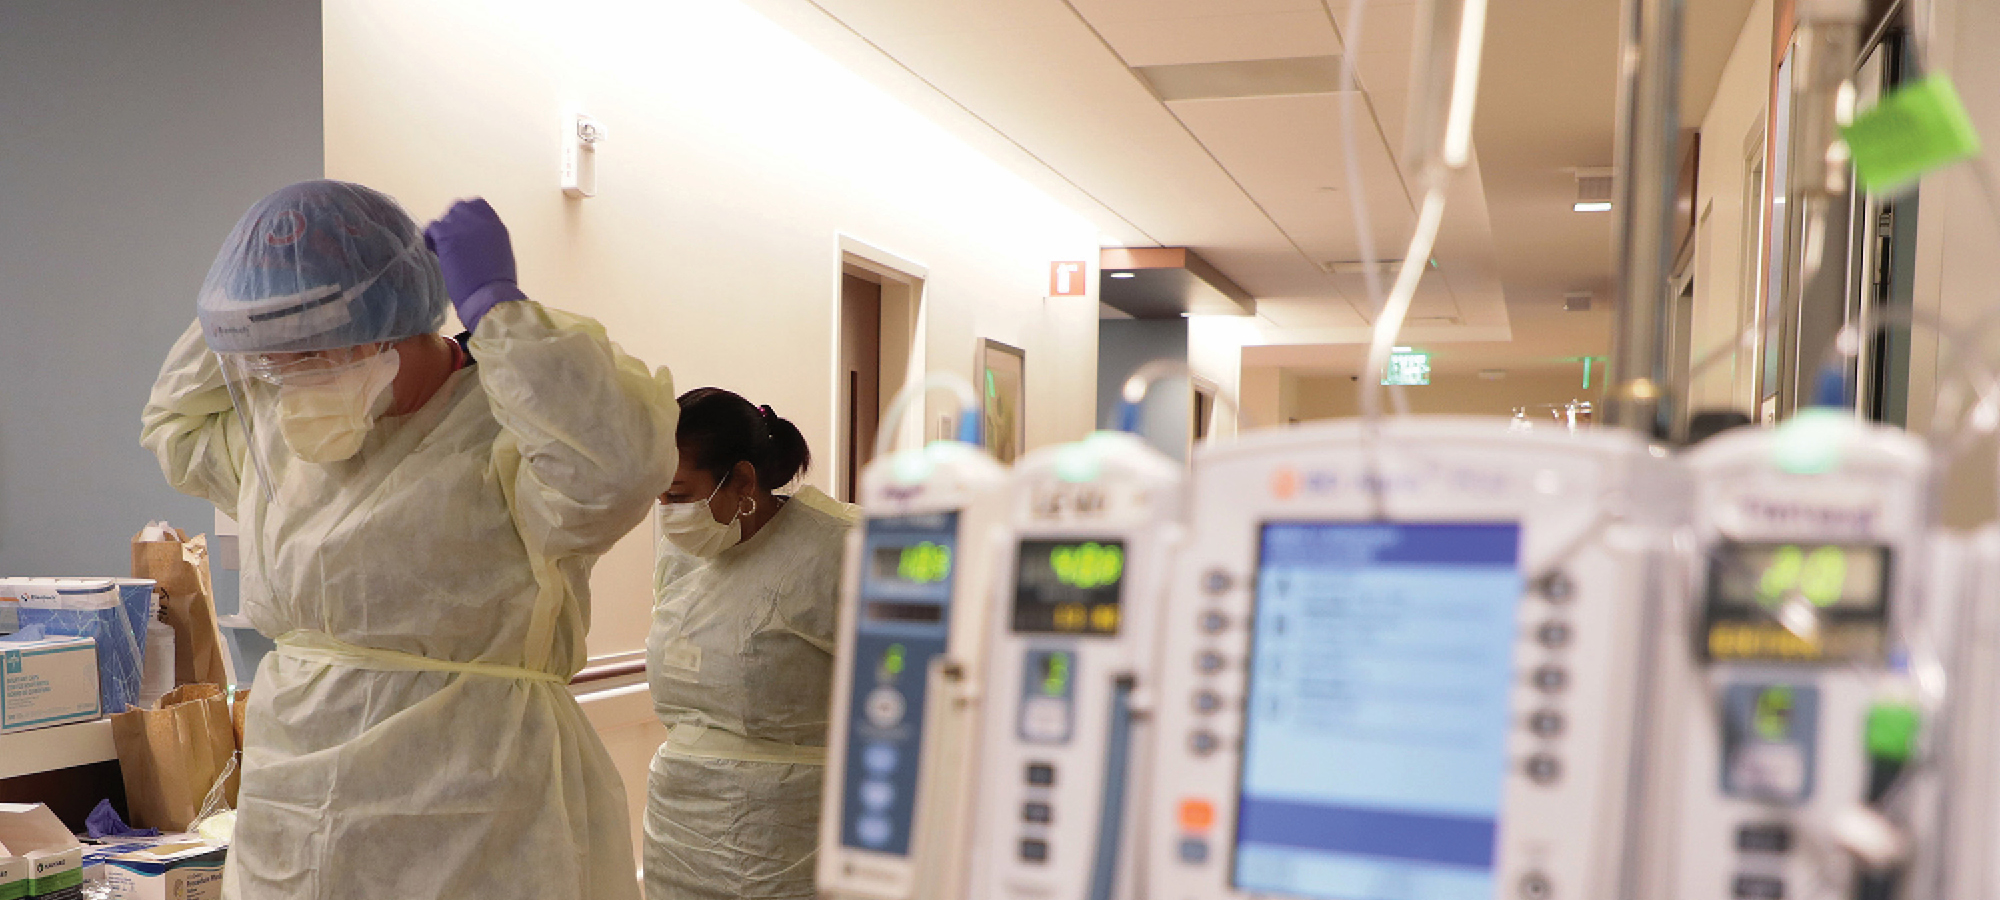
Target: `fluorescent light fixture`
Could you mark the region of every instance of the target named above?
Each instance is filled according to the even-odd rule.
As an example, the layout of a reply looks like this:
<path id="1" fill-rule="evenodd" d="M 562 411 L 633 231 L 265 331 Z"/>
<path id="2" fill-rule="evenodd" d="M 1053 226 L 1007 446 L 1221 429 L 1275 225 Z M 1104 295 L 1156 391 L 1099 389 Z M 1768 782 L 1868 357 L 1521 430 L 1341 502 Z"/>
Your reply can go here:
<path id="1" fill-rule="evenodd" d="M 1614 207 L 1610 201 L 1579 201 L 1574 204 L 1573 209 L 1577 212 L 1608 212 Z"/>
<path id="2" fill-rule="evenodd" d="M 1108 277 L 1126 279 L 1137 277 L 1136 274 L 1132 272 L 1111 272 Z"/>
<path id="3" fill-rule="evenodd" d="M 1397 346 L 1392 348 L 1392 352 L 1405 353 L 1412 352 L 1412 348 L 1407 346 Z"/>

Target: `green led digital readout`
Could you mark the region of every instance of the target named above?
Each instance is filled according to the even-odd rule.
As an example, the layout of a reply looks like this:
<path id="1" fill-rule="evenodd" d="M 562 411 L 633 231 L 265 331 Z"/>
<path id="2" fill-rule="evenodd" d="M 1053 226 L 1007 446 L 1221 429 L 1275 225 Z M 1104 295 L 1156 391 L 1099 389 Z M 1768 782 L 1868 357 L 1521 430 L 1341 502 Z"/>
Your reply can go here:
<path id="1" fill-rule="evenodd" d="M 1017 560 L 1012 630 L 1018 633 L 1108 636 L 1119 633 L 1126 549 L 1122 541 L 1109 537 L 1089 539 L 1074 537 L 1061 540 L 1026 539 L 1019 544 Z"/>
<path id="2" fill-rule="evenodd" d="M 903 673 L 906 663 L 906 650 L 903 644 L 897 643 L 889 646 L 883 656 L 881 663 L 881 671 L 886 675 L 892 678 Z"/>
<path id="3" fill-rule="evenodd" d="M 897 575 L 906 581 L 919 584 L 932 584 L 944 581 L 950 575 L 952 556 L 950 548 L 926 541 L 903 548 L 897 566 Z"/>
<path id="4" fill-rule="evenodd" d="M 1078 545 L 1056 547 L 1050 553 L 1050 564 L 1059 582 L 1069 586 L 1087 590 L 1117 583 L 1122 576 L 1124 553 L 1122 547 L 1101 545 L 1094 541 Z"/>
<path id="5" fill-rule="evenodd" d="M 1048 654 L 1044 659 L 1044 668 L 1042 684 L 1043 693 L 1050 697 L 1067 697 L 1071 674 L 1070 654 L 1058 652 Z"/>
<path id="6" fill-rule="evenodd" d="M 1786 545 L 1776 549 L 1758 579 L 1757 592 L 1758 600 L 1766 606 L 1776 605 L 1792 594 L 1801 595 L 1817 606 L 1829 606 L 1840 601 L 1847 579 L 1847 555 L 1843 548 L 1835 546 L 1822 546 L 1807 552 L 1797 545 Z"/>
<path id="7" fill-rule="evenodd" d="M 1785 686 L 1773 686 L 1757 694 L 1752 717 L 1753 725 L 1758 737 L 1768 741 L 1783 741 L 1791 735 L 1793 714 L 1796 703 L 1793 690 Z"/>
<path id="8" fill-rule="evenodd" d="M 1712 660 L 1756 660 L 1816 664 L 1847 660 L 1878 660 L 1883 652 L 1891 581 L 1889 547 L 1856 543 L 1778 542 L 1724 542 L 1712 551 L 1705 613 L 1705 655 Z M 1798 630 L 1790 623 L 1803 613 L 1814 619 L 1814 628 Z"/>

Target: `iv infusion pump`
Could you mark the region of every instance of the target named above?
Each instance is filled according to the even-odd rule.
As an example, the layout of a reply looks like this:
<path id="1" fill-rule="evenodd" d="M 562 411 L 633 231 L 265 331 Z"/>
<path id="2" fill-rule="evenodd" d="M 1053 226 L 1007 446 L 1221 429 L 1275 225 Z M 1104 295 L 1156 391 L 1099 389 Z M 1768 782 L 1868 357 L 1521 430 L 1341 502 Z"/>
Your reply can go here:
<path id="1" fill-rule="evenodd" d="M 988 454 L 968 443 L 942 441 L 879 458 L 865 469 L 860 487 L 864 518 L 850 535 L 843 587 L 816 876 L 820 891 L 828 896 L 894 900 L 957 897 L 968 841 L 969 783 L 973 770 L 978 703 L 970 677 L 982 662 L 991 545 L 1004 518 L 1005 471 Z"/>
<path id="2" fill-rule="evenodd" d="M 1669 536 L 1687 502 L 1678 468 L 1632 434 L 1509 431 L 1505 420 L 1437 417 L 1314 424 L 1200 449 L 1190 487 L 1190 535 L 1166 593 L 1145 880 L 1153 900 L 1266 897 L 1467 900 L 1612 897 L 1621 894 L 1631 841 L 1642 666 L 1654 591 L 1671 584 Z"/>
<path id="3" fill-rule="evenodd" d="M 1934 865 L 1928 814 L 1908 815 L 1936 785 L 1933 775 L 1909 778 L 1922 719 L 1910 664 L 1941 663 L 1949 634 L 1958 547 L 1935 526 L 1929 497 L 1930 453 L 1920 438 L 1829 411 L 1818 410 L 1773 429 L 1745 429 L 1716 436 L 1684 457 L 1694 482 L 1692 602 L 1675 617 L 1681 627 L 1663 629 L 1654 770 L 1669 781 L 1654 787 L 1653 854 L 1645 880 L 1659 900 L 1776 900 L 1821 897 L 1880 899 L 1906 896 L 1913 863 Z"/>
<path id="4" fill-rule="evenodd" d="M 997 572 L 983 690 L 986 707 L 969 897 L 980 900 L 1130 900 L 1145 896 L 1138 883 L 1143 810 L 1136 784 L 1146 770 L 1148 708 L 1162 589 L 1183 529 L 1180 518 L 1185 467 L 1123 432 L 1098 432 L 1080 442 L 1037 450 L 1018 461 L 1012 475 L 1009 528 Z"/>

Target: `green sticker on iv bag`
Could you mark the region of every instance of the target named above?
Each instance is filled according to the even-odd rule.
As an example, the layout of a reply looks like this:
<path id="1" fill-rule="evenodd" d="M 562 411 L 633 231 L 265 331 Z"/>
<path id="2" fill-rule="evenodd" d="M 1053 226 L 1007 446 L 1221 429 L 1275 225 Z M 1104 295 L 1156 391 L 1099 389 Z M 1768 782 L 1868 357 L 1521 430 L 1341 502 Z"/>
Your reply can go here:
<path id="1" fill-rule="evenodd" d="M 1977 155 L 1981 149 L 1978 135 L 1948 76 L 1932 75 L 1896 89 L 1841 130 L 1862 185 L 1872 193 L 1887 193 L 1906 187 L 1921 176 L 1939 168 Z"/>

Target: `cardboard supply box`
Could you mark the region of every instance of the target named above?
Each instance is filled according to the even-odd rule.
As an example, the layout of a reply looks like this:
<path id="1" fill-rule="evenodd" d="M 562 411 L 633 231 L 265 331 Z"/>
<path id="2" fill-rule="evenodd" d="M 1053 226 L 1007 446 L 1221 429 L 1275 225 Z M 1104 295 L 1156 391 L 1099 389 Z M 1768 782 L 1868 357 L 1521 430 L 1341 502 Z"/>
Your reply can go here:
<path id="1" fill-rule="evenodd" d="M 100 713 L 96 643 L 89 638 L 53 637 L 42 640 L 28 641 L 0 640 L 0 733 L 97 719 Z"/>
<path id="2" fill-rule="evenodd" d="M 110 887 L 112 900 L 217 900 L 221 897 L 226 848 L 190 836 L 179 841 L 113 854 L 102 858 L 100 880 Z"/>
<path id="3" fill-rule="evenodd" d="M 81 900 L 83 880 L 82 844 L 44 804 L 0 804 L 0 868 L 18 860 L 26 870 L 26 892 L 16 896 L 40 900 Z M 7 896 L 5 888 L 0 886 L 0 897 Z"/>
<path id="4" fill-rule="evenodd" d="M 4 851 L 0 851 L 0 900 L 20 900 L 25 897 L 28 887 L 28 865 L 26 860 L 7 856 Z"/>

